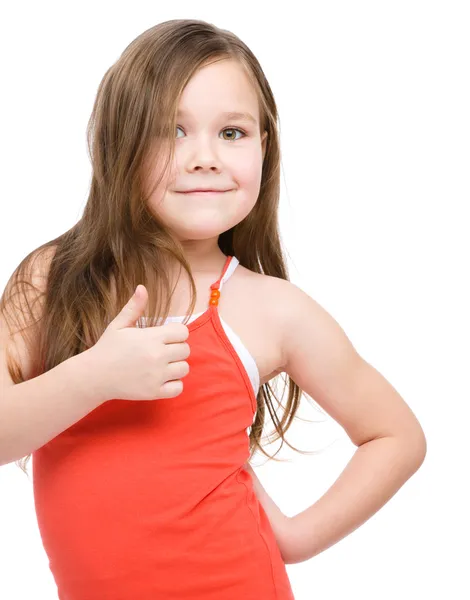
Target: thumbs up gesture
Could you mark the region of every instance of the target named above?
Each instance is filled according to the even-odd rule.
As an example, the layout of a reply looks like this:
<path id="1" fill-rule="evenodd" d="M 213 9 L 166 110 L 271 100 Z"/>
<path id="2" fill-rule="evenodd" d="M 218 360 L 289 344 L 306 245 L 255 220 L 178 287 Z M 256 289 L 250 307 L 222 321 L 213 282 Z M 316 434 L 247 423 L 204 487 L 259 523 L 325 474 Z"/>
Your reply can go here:
<path id="1" fill-rule="evenodd" d="M 134 294 L 118 314 L 109 324 L 98 341 L 87 351 L 93 358 L 90 363 L 95 371 L 93 378 L 97 380 L 104 399 L 150 400 L 175 397 L 182 393 L 183 387 L 182 378 L 189 373 L 189 363 L 185 360 L 190 354 L 189 344 L 185 341 L 189 334 L 188 327 L 181 323 L 168 323 L 161 326 L 142 328 L 137 328 L 136 323 L 144 314 L 148 301 L 148 292 L 144 285 L 138 285 Z"/>

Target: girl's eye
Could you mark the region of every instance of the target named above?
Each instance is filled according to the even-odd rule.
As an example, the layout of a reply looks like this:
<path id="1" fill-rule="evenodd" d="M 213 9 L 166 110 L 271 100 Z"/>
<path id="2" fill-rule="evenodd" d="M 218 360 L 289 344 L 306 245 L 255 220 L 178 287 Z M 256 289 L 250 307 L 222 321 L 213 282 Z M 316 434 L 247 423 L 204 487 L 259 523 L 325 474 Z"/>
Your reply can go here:
<path id="1" fill-rule="evenodd" d="M 228 128 L 226 128 L 220 133 L 223 133 L 227 131 L 232 132 L 238 132 L 242 134 L 244 136 L 246 136 L 246 133 L 242 130 L 238 128 L 232 127 Z M 232 135 L 232 139 L 226 139 L 226 141 L 237 141 L 237 138 L 233 138 L 233 136 Z M 177 126 L 177 129 L 183 129 L 179 126 Z"/>

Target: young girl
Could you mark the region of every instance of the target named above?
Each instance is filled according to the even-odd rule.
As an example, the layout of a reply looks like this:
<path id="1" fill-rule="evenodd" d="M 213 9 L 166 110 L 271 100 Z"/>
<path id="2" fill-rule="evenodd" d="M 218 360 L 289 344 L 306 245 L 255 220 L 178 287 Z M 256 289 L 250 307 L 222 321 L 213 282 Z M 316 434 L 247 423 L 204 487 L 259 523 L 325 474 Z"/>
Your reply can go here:
<path id="1" fill-rule="evenodd" d="M 249 599 L 282 600 L 294 598 L 285 565 L 306 560 L 348 535 L 382 506 L 422 464 L 426 446 L 422 429 L 403 399 L 373 367 L 359 356 L 336 321 L 310 297 L 288 280 L 278 229 L 280 157 L 276 105 L 268 81 L 252 52 L 234 34 L 198 20 L 171 20 L 151 28 L 134 40 L 106 73 L 100 84 L 89 127 L 93 173 L 90 194 L 81 220 L 67 232 L 26 256 L 10 279 L 1 300 L 2 400 L 0 408 L 0 465 L 33 455 L 35 509 L 42 539 L 61 600 Z M 260 445 L 266 406 L 282 441 L 298 408 L 303 390 L 345 428 L 358 450 L 340 478 L 316 504 L 292 518 L 283 514 L 264 490 L 248 463 Z M 269 380 L 282 372 L 289 378 L 288 402 L 280 421 L 272 404 Z"/>

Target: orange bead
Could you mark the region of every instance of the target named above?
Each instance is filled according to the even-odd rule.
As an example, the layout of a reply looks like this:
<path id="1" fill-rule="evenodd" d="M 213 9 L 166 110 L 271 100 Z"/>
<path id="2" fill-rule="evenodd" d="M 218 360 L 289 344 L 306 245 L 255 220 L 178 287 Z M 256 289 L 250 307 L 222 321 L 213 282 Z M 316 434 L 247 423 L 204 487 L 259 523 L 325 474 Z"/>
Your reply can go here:
<path id="1" fill-rule="evenodd" d="M 211 297 L 214 298 L 219 298 L 220 296 L 220 291 L 218 290 L 213 290 L 211 293 Z"/>
<path id="2" fill-rule="evenodd" d="M 218 299 L 216 298 L 211 298 L 209 302 L 209 304 L 213 306 L 217 306 L 218 304 Z"/>

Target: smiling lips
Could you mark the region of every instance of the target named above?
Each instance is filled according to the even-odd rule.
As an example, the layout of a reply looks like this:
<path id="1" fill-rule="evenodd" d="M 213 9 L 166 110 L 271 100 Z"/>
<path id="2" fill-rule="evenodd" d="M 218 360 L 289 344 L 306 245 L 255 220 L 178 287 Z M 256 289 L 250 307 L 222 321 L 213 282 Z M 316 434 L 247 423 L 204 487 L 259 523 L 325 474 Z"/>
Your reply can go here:
<path id="1" fill-rule="evenodd" d="M 192 190 L 183 192 L 179 192 L 184 194 L 199 195 L 216 195 L 230 191 L 231 190 L 203 190 L 200 189 L 196 190 Z"/>

